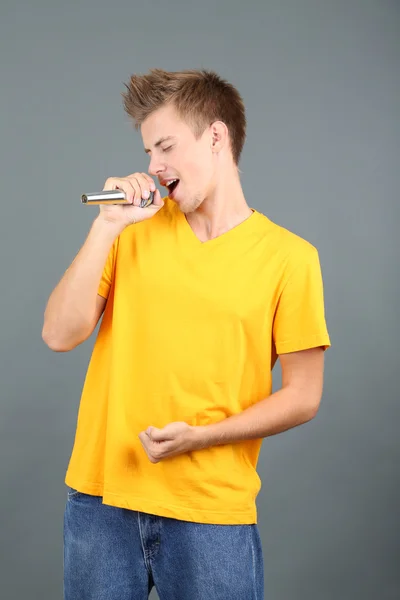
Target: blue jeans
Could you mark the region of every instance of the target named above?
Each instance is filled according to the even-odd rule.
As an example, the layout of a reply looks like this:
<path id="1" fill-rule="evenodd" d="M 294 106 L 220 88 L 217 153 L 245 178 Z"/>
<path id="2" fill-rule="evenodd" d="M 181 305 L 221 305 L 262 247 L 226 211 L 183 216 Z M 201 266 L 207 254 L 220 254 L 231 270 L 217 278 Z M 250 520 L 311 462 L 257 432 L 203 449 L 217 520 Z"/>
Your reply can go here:
<path id="1" fill-rule="evenodd" d="M 102 498 L 86 494 L 69 489 L 64 518 L 64 600 L 147 600 L 151 590 L 154 585 L 161 600 L 263 600 L 264 571 L 261 542 L 257 525 L 224 525 L 202 524 L 173 519 L 102 504 Z"/>

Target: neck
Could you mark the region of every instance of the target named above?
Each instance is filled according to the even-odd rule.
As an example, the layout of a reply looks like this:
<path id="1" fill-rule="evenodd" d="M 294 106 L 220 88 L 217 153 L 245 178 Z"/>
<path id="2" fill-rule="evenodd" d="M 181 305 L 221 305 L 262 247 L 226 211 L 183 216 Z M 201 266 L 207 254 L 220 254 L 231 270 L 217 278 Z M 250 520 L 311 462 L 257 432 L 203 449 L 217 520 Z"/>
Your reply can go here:
<path id="1" fill-rule="evenodd" d="M 236 169 L 220 178 L 212 191 L 195 211 L 186 214 L 186 219 L 198 237 L 204 241 L 212 239 L 222 234 L 236 226 L 251 216 L 252 212 L 245 199 L 237 169 Z"/>

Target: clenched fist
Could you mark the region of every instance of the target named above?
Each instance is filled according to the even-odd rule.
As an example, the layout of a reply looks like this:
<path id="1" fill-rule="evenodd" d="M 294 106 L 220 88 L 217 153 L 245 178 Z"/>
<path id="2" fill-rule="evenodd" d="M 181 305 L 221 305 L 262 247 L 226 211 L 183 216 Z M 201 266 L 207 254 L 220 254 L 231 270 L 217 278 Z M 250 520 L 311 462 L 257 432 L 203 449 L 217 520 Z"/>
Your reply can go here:
<path id="1" fill-rule="evenodd" d="M 124 190 L 128 203 L 123 205 L 100 205 L 100 213 L 99 218 L 119 225 L 123 228 L 131 224 L 136 223 L 150 218 L 160 210 L 164 204 L 159 192 L 150 176 L 145 173 L 134 173 L 126 177 L 121 178 L 111 177 L 106 180 L 103 190 Z M 145 208 L 140 207 L 141 200 L 149 197 L 150 191 L 154 192 L 154 199 L 152 204 Z"/>

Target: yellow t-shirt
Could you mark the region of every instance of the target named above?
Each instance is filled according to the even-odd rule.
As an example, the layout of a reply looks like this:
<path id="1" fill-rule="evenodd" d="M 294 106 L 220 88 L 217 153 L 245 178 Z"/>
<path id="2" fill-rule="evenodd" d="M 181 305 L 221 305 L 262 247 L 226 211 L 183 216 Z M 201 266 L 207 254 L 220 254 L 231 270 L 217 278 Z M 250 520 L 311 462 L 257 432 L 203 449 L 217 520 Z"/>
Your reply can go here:
<path id="1" fill-rule="evenodd" d="M 108 299 L 83 387 L 74 445 L 65 481 L 67 485 L 85 493 L 101 496 L 106 504 L 183 520 L 214 524 L 249 524 L 257 522 L 256 497 L 262 484 L 256 470 L 262 439 L 211 447 L 151 463 L 137 435 L 151 425 L 160 428 L 174 421 L 184 421 L 193 426 L 211 424 L 238 413 L 271 394 L 272 386 L 271 370 L 279 354 L 330 344 L 324 316 L 323 286 L 317 249 L 308 242 L 278 225 L 256 210 L 242 223 L 214 239 L 204 242 L 200 241 L 175 203 L 165 197 L 165 205 L 152 219 L 127 227 L 116 240 L 109 254 L 99 287 L 99 294 Z"/>

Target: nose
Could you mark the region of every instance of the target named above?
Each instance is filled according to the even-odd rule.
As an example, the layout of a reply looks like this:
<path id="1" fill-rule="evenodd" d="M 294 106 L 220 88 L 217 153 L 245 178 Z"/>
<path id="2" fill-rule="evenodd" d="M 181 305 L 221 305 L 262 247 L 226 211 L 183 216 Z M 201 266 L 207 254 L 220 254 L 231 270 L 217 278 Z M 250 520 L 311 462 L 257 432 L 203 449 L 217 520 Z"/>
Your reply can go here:
<path id="1" fill-rule="evenodd" d="M 153 155 L 150 160 L 148 171 L 150 175 L 159 177 L 162 172 L 165 171 L 165 164 L 158 160 L 155 155 Z"/>

